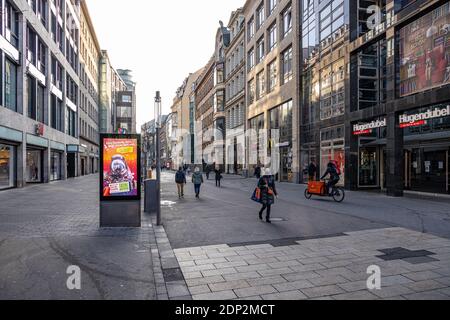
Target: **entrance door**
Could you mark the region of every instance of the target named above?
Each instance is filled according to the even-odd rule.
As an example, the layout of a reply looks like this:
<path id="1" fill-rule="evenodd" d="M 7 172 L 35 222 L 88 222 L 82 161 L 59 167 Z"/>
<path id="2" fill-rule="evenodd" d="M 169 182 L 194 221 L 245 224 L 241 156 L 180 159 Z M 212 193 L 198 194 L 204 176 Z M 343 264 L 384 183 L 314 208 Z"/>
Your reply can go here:
<path id="1" fill-rule="evenodd" d="M 415 175 L 413 171 L 417 169 L 417 163 L 420 163 L 420 160 L 417 159 L 418 156 L 420 159 L 420 151 L 416 150 L 411 151 L 409 150 L 405 150 L 404 155 L 404 162 L 405 160 L 404 169 L 405 170 L 404 177 L 404 182 L 405 190 L 411 190 L 412 184 L 412 180 L 416 179 Z"/>
<path id="2" fill-rule="evenodd" d="M 75 178 L 76 176 L 76 158 L 75 153 L 68 153 L 67 156 L 67 177 L 70 178 Z"/>
<path id="3" fill-rule="evenodd" d="M 292 154 L 291 149 L 287 147 L 282 147 L 284 148 L 280 148 L 281 164 L 280 173 L 281 171 L 280 181 L 283 182 L 293 182 L 292 167 Z"/>
<path id="4" fill-rule="evenodd" d="M 437 150 L 415 149 L 413 152 L 413 161 L 412 166 L 415 171 L 415 177 L 413 170 L 412 190 L 434 193 L 448 193 L 448 150 Z"/>
<path id="5" fill-rule="evenodd" d="M 81 160 L 81 174 L 83 177 L 86 173 L 85 168 L 85 160 L 83 157 Z"/>

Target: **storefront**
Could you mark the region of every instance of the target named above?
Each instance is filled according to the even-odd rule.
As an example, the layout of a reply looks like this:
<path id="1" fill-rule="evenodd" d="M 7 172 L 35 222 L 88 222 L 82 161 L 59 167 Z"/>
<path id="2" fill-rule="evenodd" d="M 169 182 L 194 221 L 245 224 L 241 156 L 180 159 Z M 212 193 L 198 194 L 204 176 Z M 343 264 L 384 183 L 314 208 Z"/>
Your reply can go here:
<path id="1" fill-rule="evenodd" d="M 50 181 L 57 181 L 62 179 L 62 153 L 58 151 L 52 151 L 51 154 L 51 158 L 50 177 Z"/>
<path id="2" fill-rule="evenodd" d="M 15 187 L 16 173 L 16 147 L 11 145 L 0 143 L 0 190 L 2 190 Z"/>
<path id="3" fill-rule="evenodd" d="M 450 105 L 442 104 L 410 110 L 398 115 L 399 126 L 403 131 L 404 138 L 403 142 L 404 166 L 404 189 L 413 191 L 443 194 L 450 193 L 449 179 L 450 161 Z M 384 189 L 386 185 L 386 179 L 387 157 L 386 148 L 387 120 L 385 116 L 377 119 L 359 122 L 353 125 L 353 135 L 358 141 L 358 188 L 379 188 Z"/>
<path id="4" fill-rule="evenodd" d="M 43 151 L 44 150 L 32 147 L 27 147 L 26 166 L 26 183 L 43 183 Z"/>
<path id="5" fill-rule="evenodd" d="M 278 177 L 279 181 L 292 183 L 294 178 L 293 173 L 293 161 L 292 138 L 293 104 L 291 100 L 271 110 L 270 109 L 269 114 L 270 136 L 269 155 L 273 158 L 272 161 L 278 161 L 279 164 L 277 170 L 279 173 Z M 274 146 L 279 152 L 278 158 L 271 150 Z"/>
<path id="6" fill-rule="evenodd" d="M 345 148 L 344 126 L 338 126 L 321 130 L 321 137 L 320 160 L 320 168 L 319 168 L 321 175 L 325 172 L 330 161 L 336 161 L 340 169 L 341 173 L 341 179 L 338 185 L 345 186 Z"/>

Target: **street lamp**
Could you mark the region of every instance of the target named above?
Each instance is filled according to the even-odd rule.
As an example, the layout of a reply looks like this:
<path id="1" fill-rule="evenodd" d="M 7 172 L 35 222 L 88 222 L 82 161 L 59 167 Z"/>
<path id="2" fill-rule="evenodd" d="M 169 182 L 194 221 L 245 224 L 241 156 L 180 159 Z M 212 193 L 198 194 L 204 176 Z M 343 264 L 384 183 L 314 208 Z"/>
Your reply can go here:
<path id="1" fill-rule="evenodd" d="M 161 176 L 160 153 L 160 140 L 161 118 L 161 99 L 160 92 L 158 91 L 156 92 L 155 103 L 154 113 L 155 119 L 155 126 L 156 132 L 155 143 L 156 151 L 155 149 L 156 161 L 156 168 L 157 188 L 156 193 L 157 191 L 157 226 L 161 226 Z"/>

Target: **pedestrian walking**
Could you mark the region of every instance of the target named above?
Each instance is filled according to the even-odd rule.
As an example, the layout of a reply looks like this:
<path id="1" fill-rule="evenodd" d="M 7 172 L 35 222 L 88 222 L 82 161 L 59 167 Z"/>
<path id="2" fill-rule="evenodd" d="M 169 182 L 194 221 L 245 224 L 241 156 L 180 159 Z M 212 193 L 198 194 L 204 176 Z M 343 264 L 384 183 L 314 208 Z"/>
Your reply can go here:
<path id="1" fill-rule="evenodd" d="M 223 179 L 222 172 L 220 168 L 216 168 L 215 171 L 215 177 L 216 187 L 221 187 L 221 180 Z"/>
<path id="2" fill-rule="evenodd" d="M 176 172 L 175 177 L 175 181 L 177 185 L 177 187 L 179 199 L 184 198 L 184 186 L 185 186 L 187 182 L 186 180 L 186 176 L 184 172 L 182 167 L 179 167 L 179 170 Z"/>
<path id="3" fill-rule="evenodd" d="M 195 170 L 195 171 L 192 176 L 192 182 L 194 185 L 195 190 L 196 198 L 199 198 L 200 196 L 200 192 L 201 186 L 204 182 L 202 173 L 200 172 L 200 168 L 196 167 Z"/>
<path id="4" fill-rule="evenodd" d="M 317 167 L 314 160 L 312 160 L 307 169 L 308 172 L 309 182 L 311 182 L 315 181 L 317 173 Z"/>
<path id="5" fill-rule="evenodd" d="M 258 180 L 261 178 L 261 168 L 258 164 L 255 168 L 254 175 Z"/>
<path id="6" fill-rule="evenodd" d="M 209 165 L 207 165 L 206 168 L 206 175 L 208 181 L 210 177 L 210 175 L 211 169 Z"/>
<path id="7" fill-rule="evenodd" d="M 266 168 L 263 176 L 259 180 L 258 185 L 258 189 L 259 187 L 261 193 L 261 197 L 260 201 L 262 205 L 262 209 L 260 210 L 259 215 L 260 220 L 263 220 L 263 214 L 267 209 L 266 216 L 266 222 L 271 224 L 271 210 L 272 206 L 275 202 L 275 197 L 279 197 L 276 189 L 275 180 L 274 176 L 271 173 L 270 169 Z"/>

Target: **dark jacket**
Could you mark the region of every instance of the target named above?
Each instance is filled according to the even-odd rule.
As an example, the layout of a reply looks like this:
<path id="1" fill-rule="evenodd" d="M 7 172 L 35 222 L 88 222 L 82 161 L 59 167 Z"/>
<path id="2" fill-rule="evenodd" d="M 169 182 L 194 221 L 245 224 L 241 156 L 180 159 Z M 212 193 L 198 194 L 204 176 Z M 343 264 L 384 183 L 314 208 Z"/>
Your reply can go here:
<path id="1" fill-rule="evenodd" d="M 179 184 L 184 184 L 182 183 L 186 184 L 187 183 L 186 178 L 186 176 L 184 172 L 182 171 L 177 171 L 175 175 L 175 182 Z"/>
<path id="2" fill-rule="evenodd" d="M 317 168 L 312 162 L 308 167 L 307 171 L 309 176 L 311 177 L 316 175 L 317 169 Z"/>
<path id="3" fill-rule="evenodd" d="M 321 176 L 321 180 L 330 175 L 330 180 L 332 181 L 336 181 L 340 180 L 340 176 L 339 176 L 335 167 L 333 166 L 328 166 L 326 171 L 322 177 Z"/>
<path id="4" fill-rule="evenodd" d="M 276 189 L 275 180 L 274 176 L 264 176 L 259 179 L 258 185 L 258 189 L 259 187 L 261 191 L 261 200 L 262 204 L 266 205 L 270 205 L 274 204 L 275 200 L 275 196 L 279 195 L 278 194 Z"/>
<path id="5" fill-rule="evenodd" d="M 255 177 L 260 178 L 261 176 L 261 166 L 260 168 L 259 166 L 255 168 L 255 174 L 254 172 Z"/>
<path id="6" fill-rule="evenodd" d="M 215 170 L 215 179 L 218 180 L 222 180 L 223 176 L 222 175 L 221 170 Z"/>

